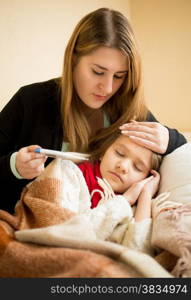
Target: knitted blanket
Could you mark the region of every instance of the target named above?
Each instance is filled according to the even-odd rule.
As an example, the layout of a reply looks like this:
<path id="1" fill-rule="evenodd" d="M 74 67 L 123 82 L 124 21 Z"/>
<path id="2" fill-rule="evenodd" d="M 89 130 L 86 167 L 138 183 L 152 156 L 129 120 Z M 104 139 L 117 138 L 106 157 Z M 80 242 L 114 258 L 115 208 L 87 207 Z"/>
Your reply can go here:
<path id="1" fill-rule="evenodd" d="M 98 238 L 88 216 L 83 213 L 89 201 L 85 201 L 81 208 L 82 214 L 76 214 L 71 203 L 66 208 L 61 205 L 65 182 L 60 171 L 59 164 L 54 162 L 49 165 L 42 175 L 25 187 L 22 193 L 21 198 L 15 208 L 15 214 L 11 215 L 4 211 L 0 210 L 0 277 L 97 277 L 101 278 L 105 277 L 112 278 L 122 277 L 126 278 L 131 277 L 174 277 L 169 271 L 174 267 L 177 260 L 177 254 L 171 255 L 168 249 L 154 258 L 149 255 L 112 242 L 102 240 Z"/>
<path id="2" fill-rule="evenodd" d="M 171 274 L 175 277 L 191 277 L 191 202 L 184 203 L 185 199 L 179 199 L 179 202 L 171 201 L 168 200 L 168 192 L 165 198 L 162 193 L 158 198 L 154 200 L 153 205 L 153 227 L 151 239 L 152 246 L 157 246 L 165 250 L 173 255 L 178 258 L 174 266 L 171 270 Z"/>

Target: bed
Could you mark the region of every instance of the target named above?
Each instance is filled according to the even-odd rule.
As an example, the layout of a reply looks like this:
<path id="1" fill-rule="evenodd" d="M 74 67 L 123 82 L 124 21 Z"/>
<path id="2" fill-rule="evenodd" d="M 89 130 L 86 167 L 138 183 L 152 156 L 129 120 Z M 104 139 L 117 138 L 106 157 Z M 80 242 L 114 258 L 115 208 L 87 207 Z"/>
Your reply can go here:
<path id="1" fill-rule="evenodd" d="M 153 220 L 153 226 L 151 238 L 151 243 L 157 249 L 155 255 L 149 255 L 115 243 L 101 240 L 92 235 L 91 227 L 85 218 L 80 218 L 72 211 L 59 207 L 62 195 L 62 183 L 60 171 L 50 167 L 44 173 L 43 181 L 35 180 L 23 191 L 21 199 L 16 207 L 15 216 L 0 210 L 0 277 L 88 277 L 111 278 L 146 277 L 151 278 L 158 277 L 191 277 L 191 168 L 191 142 L 188 142 L 164 158 L 160 168 L 161 180 L 158 198 L 153 200 L 152 206 Z M 191 135 L 185 134 L 189 139 Z M 161 196 L 162 195 L 166 195 L 165 199 Z"/>
<path id="2" fill-rule="evenodd" d="M 184 135 L 188 142 L 191 142 L 191 131 L 183 131 L 182 134 Z"/>

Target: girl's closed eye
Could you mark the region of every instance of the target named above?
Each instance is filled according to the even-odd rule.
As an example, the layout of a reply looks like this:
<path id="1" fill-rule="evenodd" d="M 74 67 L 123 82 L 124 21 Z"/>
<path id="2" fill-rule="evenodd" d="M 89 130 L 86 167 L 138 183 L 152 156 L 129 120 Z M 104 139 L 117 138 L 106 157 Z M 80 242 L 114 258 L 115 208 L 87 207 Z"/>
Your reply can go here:
<path id="1" fill-rule="evenodd" d="M 138 165 L 134 164 L 134 168 L 139 172 L 143 172 L 142 168 Z"/>
<path id="2" fill-rule="evenodd" d="M 115 152 L 118 156 L 123 157 L 125 156 L 124 153 L 118 150 L 115 150 Z"/>

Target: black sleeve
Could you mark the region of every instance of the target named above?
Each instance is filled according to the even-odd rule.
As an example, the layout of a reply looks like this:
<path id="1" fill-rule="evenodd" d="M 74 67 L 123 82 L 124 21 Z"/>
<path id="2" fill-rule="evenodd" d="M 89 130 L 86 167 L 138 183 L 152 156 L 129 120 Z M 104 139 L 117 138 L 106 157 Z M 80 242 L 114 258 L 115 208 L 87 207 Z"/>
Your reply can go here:
<path id="1" fill-rule="evenodd" d="M 17 179 L 12 172 L 10 166 L 10 160 L 11 154 L 25 146 L 34 145 L 39 145 L 45 148 L 49 148 L 55 150 L 61 149 L 62 139 L 62 133 L 59 128 L 60 120 L 58 106 L 59 103 L 58 86 L 53 79 L 49 81 L 31 84 L 20 88 L 12 98 L 5 106 L 0 113 L 0 174 L 1 186 L 0 209 L 4 209 L 13 212 L 15 204 L 19 199 L 23 188 L 30 180 L 24 179 Z M 46 165 L 51 161 L 48 158 Z"/>
<path id="2" fill-rule="evenodd" d="M 20 102 L 20 89 L 7 104 L 0 113 L 0 179 L 5 178 L 13 179 L 15 177 L 14 176 L 11 171 L 10 166 L 10 162 L 9 164 L 11 154 L 16 151 L 16 147 L 17 141 L 19 137 L 19 133 L 21 132 L 22 124 L 22 106 Z"/>
<path id="3" fill-rule="evenodd" d="M 167 149 L 164 155 L 168 154 L 175 150 L 177 148 L 186 143 L 187 141 L 185 137 L 175 129 L 169 128 L 170 127 L 164 126 L 168 129 L 169 133 L 169 141 Z M 151 112 L 149 112 L 147 117 L 147 121 L 154 122 L 158 122 L 156 118 L 155 118 Z"/>
<path id="4" fill-rule="evenodd" d="M 16 203 L 20 198 L 20 194 L 23 188 L 28 182 L 28 180 L 21 179 L 17 179 L 12 172 L 10 166 L 10 157 L 12 153 L 16 151 L 17 143 L 23 124 L 22 120 L 23 116 L 23 108 L 20 99 L 20 89 L 7 104 L 0 113 L 0 174 L 1 186 L 0 209 L 6 210 L 10 212 L 14 212 L 14 207 Z"/>

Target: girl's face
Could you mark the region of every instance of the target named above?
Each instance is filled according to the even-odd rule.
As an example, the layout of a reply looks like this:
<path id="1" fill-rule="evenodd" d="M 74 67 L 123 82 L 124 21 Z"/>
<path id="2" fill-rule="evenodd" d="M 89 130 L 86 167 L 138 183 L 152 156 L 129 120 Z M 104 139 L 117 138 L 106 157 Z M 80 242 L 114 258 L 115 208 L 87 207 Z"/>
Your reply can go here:
<path id="1" fill-rule="evenodd" d="M 101 159 L 100 170 L 102 177 L 108 181 L 112 188 L 114 192 L 120 193 L 124 193 L 132 184 L 137 182 L 147 177 L 151 169 L 152 151 L 146 148 L 140 146 L 132 142 L 129 137 L 124 135 L 120 135 L 116 140 L 107 150 Z"/>
<path id="2" fill-rule="evenodd" d="M 75 89 L 78 95 L 85 105 L 93 109 L 99 109 L 106 102 L 115 94 L 122 84 L 127 74 L 128 68 L 128 64 L 127 57 L 119 50 L 105 47 L 101 47 L 89 54 L 90 55 L 83 56 L 79 59 L 74 67 L 73 74 L 73 80 Z"/>

